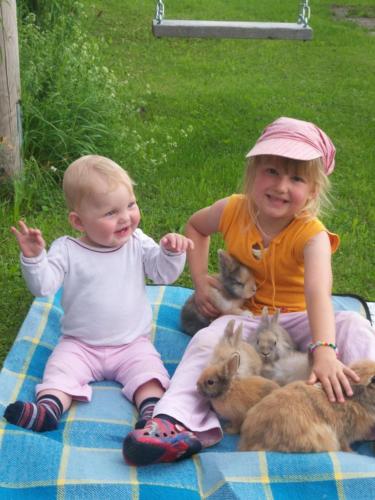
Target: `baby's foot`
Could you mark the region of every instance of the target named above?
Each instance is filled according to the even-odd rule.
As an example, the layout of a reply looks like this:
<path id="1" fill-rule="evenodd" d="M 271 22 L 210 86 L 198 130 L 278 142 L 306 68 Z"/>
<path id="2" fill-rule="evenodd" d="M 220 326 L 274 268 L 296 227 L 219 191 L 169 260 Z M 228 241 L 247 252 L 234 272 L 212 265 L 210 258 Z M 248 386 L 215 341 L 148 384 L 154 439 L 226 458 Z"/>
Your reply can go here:
<path id="1" fill-rule="evenodd" d="M 8 422 L 18 426 L 38 432 L 44 432 L 56 429 L 63 410 L 63 406 L 58 398 L 52 395 L 43 395 L 36 403 L 17 401 L 7 406 L 4 413 L 4 417 Z"/>

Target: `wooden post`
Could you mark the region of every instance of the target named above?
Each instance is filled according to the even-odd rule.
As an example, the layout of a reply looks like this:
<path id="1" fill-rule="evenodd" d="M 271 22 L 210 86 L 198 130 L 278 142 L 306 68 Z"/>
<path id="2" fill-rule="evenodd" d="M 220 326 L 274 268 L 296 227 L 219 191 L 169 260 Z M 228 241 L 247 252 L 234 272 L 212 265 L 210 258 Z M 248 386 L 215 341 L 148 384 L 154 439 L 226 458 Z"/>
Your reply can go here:
<path id="1" fill-rule="evenodd" d="M 21 130 L 20 107 L 20 81 L 19 58 L 16 3 L 16 0 L 0 0 L 0 115 L 0 178 L 4 173 L 7 175 L 16 175 L 21 169 L 21 140 L 22 134 Z"/>

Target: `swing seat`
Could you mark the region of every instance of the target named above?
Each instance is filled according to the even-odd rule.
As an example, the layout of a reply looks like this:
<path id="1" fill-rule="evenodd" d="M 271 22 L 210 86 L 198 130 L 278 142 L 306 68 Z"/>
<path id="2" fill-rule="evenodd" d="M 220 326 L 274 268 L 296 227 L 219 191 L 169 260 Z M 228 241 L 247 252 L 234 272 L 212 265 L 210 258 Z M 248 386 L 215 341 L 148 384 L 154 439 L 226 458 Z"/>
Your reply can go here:
<path id="1" fill-rule="evenodd" d="M 176 37 L 199 38 L 236 38 L 245 39 L 249 38 L 256 39 L 279 39 L 302 40 L 311 40 L 313 36 L 313 32 L 312 28 L 301 23 L 253 22 L 219 21 L 193 20 L 164 20 L 159 21 L 154 19 L 152 25 L 153 34 L 157 37 Z"/>
<path id="2" fill-rule="evenodd" d="M 15 500 L 41 498 L 45 500 L 60 498 L 67 500 L 86 499 L 118 500 L 127 498 L 172 500 L 227 499 L 312 499 L 325 498 L 336 500 L 345 498 L 374 499 L 375 483 L 375 460 L 373 444 L 367 440 L 356 444 L 356 453 L 339 452 L 317 453 L 237 452 L 238 435 L 225 434 L 222 441 L 189 459 L 174 463 L 158 464 L 145 467 L 131 467 L 125 464 L 121 452 L 123 438 L 132 429 L 137 418 L 137 413 L 133 405 L 123 397 L 119 384 L 109 381 L 92 383 L 93 397 L 89 404 L 76 401 L 63 416 L 56 430 L 42 433 L 37 433 L 9 424 L 2 417 L 5 407 L 14 400 L 34 400 L 35 385 L 40 382 L 47 359 L 58 341 L 60 333 L 61 305 L 61 291 L 54 296 L 35 299 L 0 373 L 0 498 Z M 153 309 L 154 319 L 151 339 L 159 352 L 170 375 L 174 372 L 191 338 L 180 330 L 180 309 L 194 290 L 173 286 L 147 286 L 147 293 Z M 334 310 L 352 310 L 370 318 L 369 304 L 356 296 L 333 297 Z"/>

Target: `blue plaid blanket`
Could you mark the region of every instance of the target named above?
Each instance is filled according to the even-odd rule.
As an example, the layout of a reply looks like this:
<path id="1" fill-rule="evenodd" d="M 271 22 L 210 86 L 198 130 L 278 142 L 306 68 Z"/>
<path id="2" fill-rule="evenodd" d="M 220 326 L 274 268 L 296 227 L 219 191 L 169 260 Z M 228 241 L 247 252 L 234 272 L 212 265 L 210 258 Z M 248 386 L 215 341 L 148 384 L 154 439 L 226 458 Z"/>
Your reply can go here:
<path id="1" fill-rule="evenodd" d="M 285 454 L 280 453 L 252 452 L 241 453 L 236 451 L 237 437 L 227 435 L 219 444 L 191 458 L 180 462 L 136 468 L 127 466 L 123 460 L 121 450 L 123 438 L 133 427 L 137 415 L 133 407 L 121 394 L 119 385 L 111 382 L 93 383 L 93 398 L 91 404 L 75 403 L 64 416 L 57 430 L 39 434 L 10 425 L 0 416 L 0 498 L 15 499 L 21 498 L 108 499 L 197 499 L 201 498 L 218 499 L 301 499 L 375 499 L 375 458 L 370 443 L 358 443 L 356 453 Z M 35 299 L 0 373 L 0 409 L 1 415 L 8 403 L 18 399 L 29 400 L 34 398 L 34 386 L 41 379 L 45 363 L 58 338 L 61 313 L 60 298 L 58 294 L 48 299 Z M 148 286 L 148 293 L 154 310 L 153 341 L 172 375 L 189 340 L 179 329 L 179 309 L 192 290 L 178 287 Z M 335 297 L 335 307 L 359 310 L 362 306 L 355 297 Z"/>

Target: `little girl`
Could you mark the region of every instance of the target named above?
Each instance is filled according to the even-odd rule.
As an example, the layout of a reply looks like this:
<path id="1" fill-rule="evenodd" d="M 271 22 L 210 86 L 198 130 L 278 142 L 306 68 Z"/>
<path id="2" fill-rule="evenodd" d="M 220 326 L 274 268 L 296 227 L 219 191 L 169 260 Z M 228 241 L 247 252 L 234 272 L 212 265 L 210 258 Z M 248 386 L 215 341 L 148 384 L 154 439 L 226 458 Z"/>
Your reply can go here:
<path id="1" fill-rule="evenodd" d="M 73 400 L 90 401 L 92 392 L 89 382 L 107 379 L 119 382 L 123 387 L 123 394 L 138 407 L 140 414 L 138 425 L 142 427 L 151 416 L 155 404 L 169 385 L 169 376 L 149 337 L 152 326 L 152 311 L 146 295 L 145 276 L 157 283 L 171 284 L 184 269 L 186 249 L 193 243 L 182 235 L 171 233 L 164 236 L 159 245 L 139 229 L 140 213 L 133 189 L 133 183 L 126 171 L 110 159 L 95 155 L 86 155 L 69 165 L 64 175 L 63 185 L 71 226 L 83 234 L 80 238 L 64 236 L 54 241 L 48 253 L 40 230 L 30 228 L 21 220 L 19 229 L 12 228 L 21 250 L 21 267 L 29 289 L 36 296 L 52 295 L 63 285 L 62 305 L 64 312 L 61 323 L 62 337 L 47 362 L 42 382 L 36 386 L 37 403 L 18 401 L 6 407 L 4 416 L 10 423 L 39 432 L 55 429 L 61 416 L 70 406 Z"/>
<path id="2" fill-rule="evenodd" d="M 334 313 L 331 300 L 332 275 L 331 268 L 331 254 L 340 245 L 338 236 L 329 232 L 316 217 L 327 198 L 329 183 L 328 177 L 334 169 L 335 148 L 327 135 L 314 124 L 294 119 L 282 117 L 268 126 L 248 154 L 244 195 L 235 194 L 198 211 L 188 221 L 185 234 L 194 241 L 195 249 L 189 253 L 189 264 L 196 291 L 195 302 L 202 313 L 214 317 L 218 314 L 210 300 L 209 283 L 214 284 L 208 273 L 208 252 L 211 233 L 221 232 L 229 253 L 253 270 L 257 284 L 257 293 L 249 300 L 248 307 L 255 316 L 251 318 L 241 316 L 244 328 L 244 336 L 249 339 L 258 323 L 263 305 L 273 313 L 277 307 L 281 309 L 280 324 L 289 331 L 299 350 L 306 351 L 310 345 L 313 362 L 309 383 L 321 382 L 330 401 L 344 403 L 344 395 L 353 395 L 349 380 L 358 381 L 356 374 L 346 365 L 361 358 L 375 359 L 375 333 L 369 322 L 357 313 L 349 312 Z M 173 461 L 190 456 L 203 448 L 217 443 L 223 436 L 219 421 L 206 400 L 197 391 L 196 382 L 231 316 L 221 316 L 193 337 L 171 381 L 171 385 L 154 409 L 154 416 L 144 428 L 130 432 L 124 440 L 123 453 L 127 463 L 139 465 Z"/>

